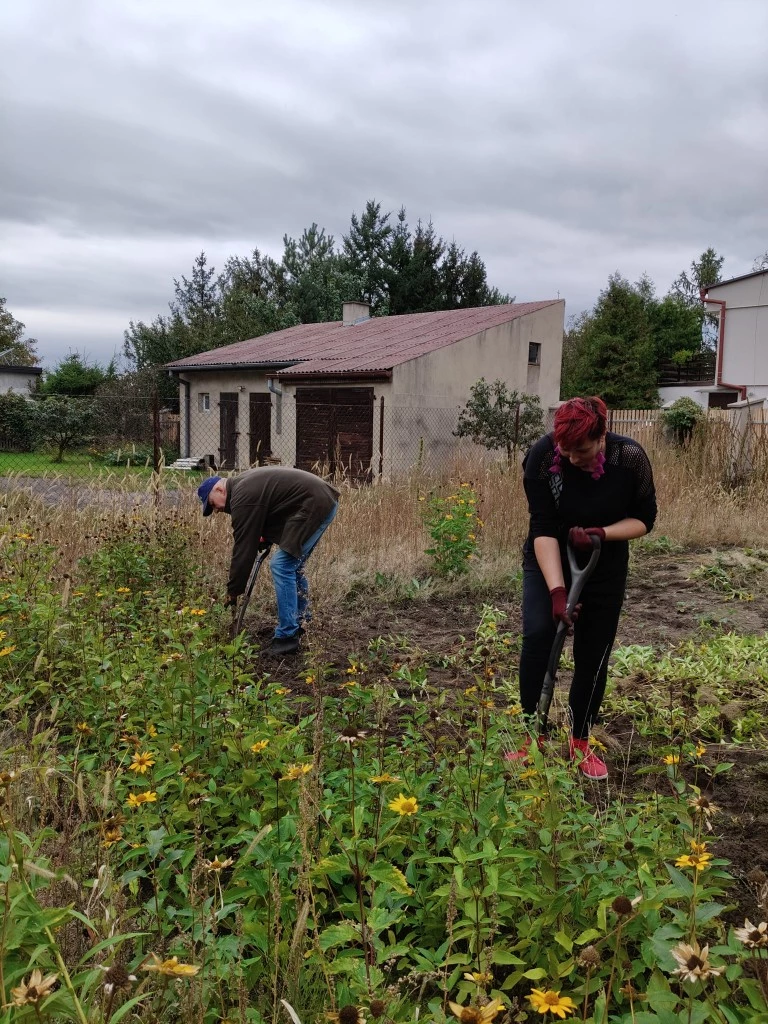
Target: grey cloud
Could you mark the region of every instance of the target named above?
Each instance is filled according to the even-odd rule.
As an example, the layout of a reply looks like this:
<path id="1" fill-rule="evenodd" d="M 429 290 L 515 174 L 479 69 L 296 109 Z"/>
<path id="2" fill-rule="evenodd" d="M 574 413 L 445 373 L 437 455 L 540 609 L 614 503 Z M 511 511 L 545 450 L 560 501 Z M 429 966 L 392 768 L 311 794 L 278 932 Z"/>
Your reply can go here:
<path id="1" fill-rule="evenodd" d="M 392 209 L 404 201 L 411 219 L 433 216 L 437 229 L 482 253 L 494 282 L 523 298 L 547 297 L 559 289 L 573 305 L 590 303 L 612 269 L 651 273 L 662 288 L 702 248 L 712 243 L 735 260 L 730 272 L 742 272 L 768 241 L 765 206 L 768 70 L 759 41 L 768 31 L 768 8 L 759 0 L 733 5 L 725 21 L 715 3 L 682 0 L 673 8 L 661 1 L 625 8 L 599 0 L 588 7 L 555 0 L 543 9 L 491 0 L 468 5 L 452 2 L 287 3 L 281 8 L 231 3 L 211 9 L 166 1 L 150 7 L 81 2 L 67 21 L 60 5 L 40 5 L 38 19 L 15 15 L 2 129 L 0 223 L 34 253 L 43 228 L 59 235 L 66 258 L 59 267 L 44 250 L 18 267 L 8 253 L 0 263 L 0 294 L 12 284 L 20 302 L 57 309 L 162 311 L 174 276 L 186 271 L 197 249 L 243 252 L 254 245 L 278 250 L 280 237 L 317 220 L 338 236 L 347 226 L 350 213 L 372 195 Z M 105 238 L 102 260 L 93 248 Z"/>

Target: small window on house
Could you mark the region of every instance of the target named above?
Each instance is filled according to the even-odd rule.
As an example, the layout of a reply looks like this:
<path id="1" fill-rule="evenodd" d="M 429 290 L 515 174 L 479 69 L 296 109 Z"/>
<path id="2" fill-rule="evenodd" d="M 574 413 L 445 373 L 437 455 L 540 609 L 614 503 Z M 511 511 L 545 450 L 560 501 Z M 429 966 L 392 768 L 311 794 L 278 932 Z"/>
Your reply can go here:
<path id="1" fill-rule="evenodd" d="M 198 412 L 209 412 L 211 407 L 210 404 L 210 393 L 198 393 Z"/>
<path id="2" fill-rule="evenodd" d="M 540 365 L 541 343 L 529 343 L 528 364 Z"/>

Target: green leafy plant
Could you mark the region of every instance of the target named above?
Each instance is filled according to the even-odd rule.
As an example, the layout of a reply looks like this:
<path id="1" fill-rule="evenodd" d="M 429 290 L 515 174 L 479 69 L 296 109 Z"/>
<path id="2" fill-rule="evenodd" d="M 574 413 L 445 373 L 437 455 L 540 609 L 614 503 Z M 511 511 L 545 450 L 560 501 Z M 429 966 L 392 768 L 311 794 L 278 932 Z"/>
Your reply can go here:
<path id="1" fill-rule="evenodd" d="M 666 434 L 675 444 L 682 446 L 689 442 L 696 427 L 705 420 L 705 414 L 701 406 L 692 399 L 687 397 L 681 397 L 674 401 L 671 406 L 662 412 L 662 420 Z"/>
<path id="2" fill-rule="evenodd" d="M 439 576 L 450 577 L 465 574 L 469 569 L 469 564 L 479 551 L 478 534 L 484 525 L 477 512 L 477 495 L 470 484 L 462 482 L 456 491 L 446 496 L 434 495 L 420 499 L 426 501 L 425 520 L 432 542 L 426 553 L 431 556 L 435 573 Z"/>

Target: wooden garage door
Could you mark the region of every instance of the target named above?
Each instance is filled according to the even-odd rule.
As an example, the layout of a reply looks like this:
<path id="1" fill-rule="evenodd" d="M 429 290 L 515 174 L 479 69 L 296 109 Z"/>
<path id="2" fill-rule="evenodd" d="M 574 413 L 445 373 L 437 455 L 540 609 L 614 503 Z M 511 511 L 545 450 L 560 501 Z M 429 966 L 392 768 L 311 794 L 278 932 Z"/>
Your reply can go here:
<path id="1" fill-rule="evenodd" d="M 373 407 L 374 393 L 372 388 L 303 388 L 296 391 L 297 417 L 296 421 L 297 467 L 311 471 L 324 471 L 360 482 L 370 478 L 373 449 Z"/>
<path id="2" fill-rule="evenodd" d="M 252 392 L 249 396 L 249 462 L 251 466 L 263 466 L 271 456 L 271 395 L 267 393 L 258 393 Z"/>

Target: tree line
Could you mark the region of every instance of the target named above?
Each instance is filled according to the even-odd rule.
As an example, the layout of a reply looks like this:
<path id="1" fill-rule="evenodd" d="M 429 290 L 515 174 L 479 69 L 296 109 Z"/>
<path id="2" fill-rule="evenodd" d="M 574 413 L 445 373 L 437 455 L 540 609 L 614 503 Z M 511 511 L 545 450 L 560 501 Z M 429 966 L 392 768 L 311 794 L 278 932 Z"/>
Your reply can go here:
<path id="1" fill-rule="evenodd" d="M 369 199 L 361 215 L 352 214 L 349 232 L 343 236 L 341 244 L 314 223 L 298 239 L 284 235 L 282 257 L 277 260 L 254 249 L 249 257 L 230 256 L 220 273 L 210 265 L 204 251 L 195 259 L 190 276 L 174 280 L 174 295 L 167 314 L 161 314 L 149 323 L 131 320 L 124 339 L 124 356 L 132 368 L 139 370 L 303 323 L 315 323 L 342 319 L 342 302 L 355 299 L 369 302 L 373 316 L 442 310 L 502 303 L 515 300 L 488 284 L 485 264 L 476 251 L 469 254 L 454 240 L 449 241 L 438 235 L 431 221 L 410 228 L 404 207 L 396 216 L 383 210 L 379 202 Z"/>
<path id="2" fill-rule="evenodd" d="M 668 361 L 681 364 L 714 348 L 716 335 L 713 317 L 705 312 L 700 300 L 700 289 L 719 280 L 724 259 L 711 247 L 677 277 L 664 297 L 658 297 L 654 284 L 646 274 L 633 284 L 617 272 L 610 276 L 594 307 L 571 318 L 564 337 L 561 385 L 561 399 L 587 394 L 599 394 L 610 408 L 649 408 L 659 405 L 658 386 L 660 365 Z"/>

